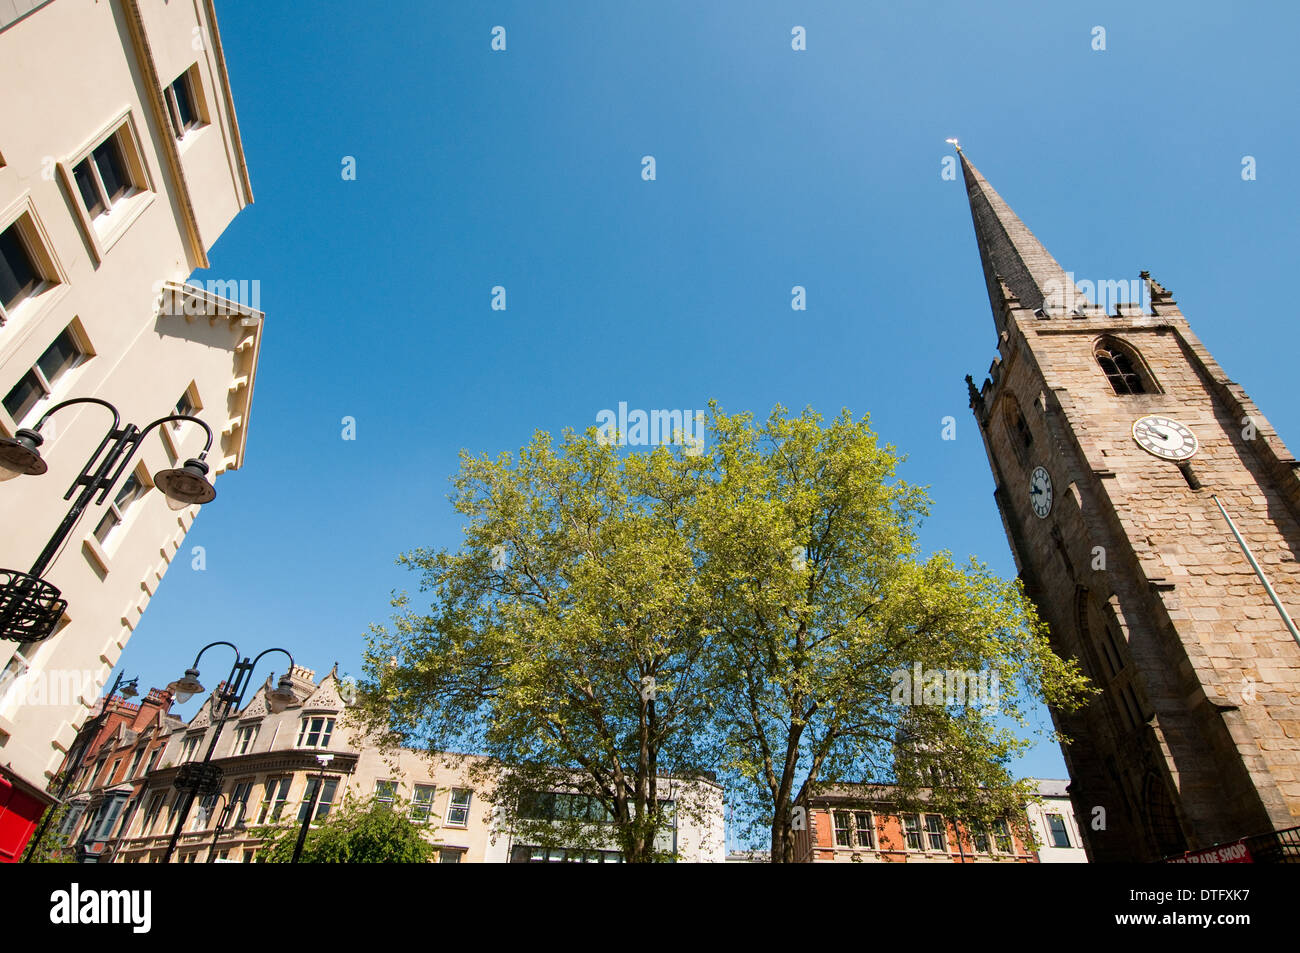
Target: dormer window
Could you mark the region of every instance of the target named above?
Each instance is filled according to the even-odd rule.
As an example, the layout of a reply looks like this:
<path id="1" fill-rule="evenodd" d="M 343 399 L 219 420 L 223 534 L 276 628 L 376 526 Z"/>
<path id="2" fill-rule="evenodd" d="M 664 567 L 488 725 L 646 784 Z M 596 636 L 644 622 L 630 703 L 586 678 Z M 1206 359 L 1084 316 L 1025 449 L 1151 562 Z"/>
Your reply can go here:
<path id="1" fill-rule="evenodd" d="M 336 718 L 323 716 L 305 717 L 301 723 L 296 746 L 300 748 L 328 748 Z"/>

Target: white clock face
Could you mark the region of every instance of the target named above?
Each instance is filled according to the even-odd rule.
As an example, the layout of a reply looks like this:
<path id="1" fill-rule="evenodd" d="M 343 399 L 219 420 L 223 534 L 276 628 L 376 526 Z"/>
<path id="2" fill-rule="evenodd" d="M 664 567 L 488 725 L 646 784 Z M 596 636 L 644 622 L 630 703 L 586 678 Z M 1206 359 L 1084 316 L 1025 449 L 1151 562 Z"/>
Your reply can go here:
<path id="1" fill-rule="evenodd" d="M 1051 511 L 1053 500 L 1053 488 L 1050 476 L 1044 467 L 1039 466 L 1034 469 L 1031 475 L 1029 484 L 1030 504 L 1033 511 L 1039 518 L 1046 518 Z"/>
<path id="2" fill-rule="evenodd" d="M 1140 418 L 1133 425 L 1132 431 L 1134 439 L 1144 450 L 1160 458 L 1175 461 L 1187 460 L 1198 450 L 1198 440 L 1189 428 L 1167 417 L 1153 415 Z"/>

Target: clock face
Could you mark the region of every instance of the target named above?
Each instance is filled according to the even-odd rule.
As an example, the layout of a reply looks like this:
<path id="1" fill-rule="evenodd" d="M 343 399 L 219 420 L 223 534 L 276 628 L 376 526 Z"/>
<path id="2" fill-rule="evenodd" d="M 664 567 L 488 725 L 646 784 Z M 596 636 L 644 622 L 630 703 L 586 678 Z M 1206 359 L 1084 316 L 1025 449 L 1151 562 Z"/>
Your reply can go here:
<path id="1" fill-rule="evenodd" d="M 1153 415 L 1140 418 L 1133 425 L 1132 431 L 1134 439 L 1144 450 L 1160 458 L 1173 461 L 1181 461 L 1190 458 L 1198 449 L 1198 440 L 1189 428 L 1167 417 Z"/>
<path id="2" fill-rule="evenodd" d="M 1029 484 L 1030 504 L 1033 511 L 1039 518 L 1046 518 L 1051 511 L 1053 500 L 1053 488 L 1050 476 L 1044 467 L 1040 466 L 1034 469 L 1031 475 Z"/>

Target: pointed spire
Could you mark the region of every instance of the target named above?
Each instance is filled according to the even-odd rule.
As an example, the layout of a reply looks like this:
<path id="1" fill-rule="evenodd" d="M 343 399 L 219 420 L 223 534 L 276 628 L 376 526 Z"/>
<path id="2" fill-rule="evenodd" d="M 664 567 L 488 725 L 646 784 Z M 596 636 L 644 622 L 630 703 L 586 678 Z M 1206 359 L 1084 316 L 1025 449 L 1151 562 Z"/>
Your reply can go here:
<path id="1" fill-rule="evenodd" d="M 991 304 L 995 315 L 1001 317 L 1008 291 L 1017 298 L 1021 307 L 1032 309 L 1045 309 L 1050 316 L 1062 317 L 1066 302 L 1073 306 L 1086 306 L 1090 302 L 1077 292 L 1064 270 L 961 151 L 960 146 L 956 146 L 963 170 L 976 237 Z"/>

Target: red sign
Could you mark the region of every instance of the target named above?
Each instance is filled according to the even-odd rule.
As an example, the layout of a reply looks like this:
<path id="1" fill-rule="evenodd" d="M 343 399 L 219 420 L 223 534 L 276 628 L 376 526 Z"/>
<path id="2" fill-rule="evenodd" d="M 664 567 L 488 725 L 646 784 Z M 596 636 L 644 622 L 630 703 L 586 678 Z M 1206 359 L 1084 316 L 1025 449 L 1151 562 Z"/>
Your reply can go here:
<path id="1" fill-rule="evenodd" d="M 1222 863 L 1254 863 L 1244 840 L 1229 844 L 1217 846 L 1197 851 L 1189 852 L 1178 858 L 1172 858 L 1167 862 L 1174 863 L 1209 864 Z"/>

